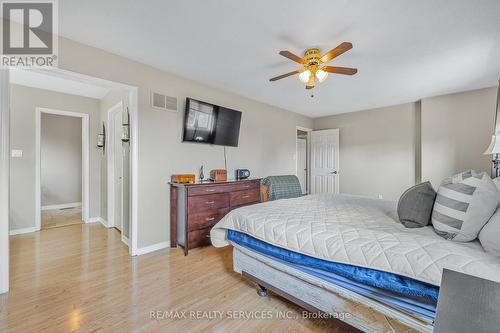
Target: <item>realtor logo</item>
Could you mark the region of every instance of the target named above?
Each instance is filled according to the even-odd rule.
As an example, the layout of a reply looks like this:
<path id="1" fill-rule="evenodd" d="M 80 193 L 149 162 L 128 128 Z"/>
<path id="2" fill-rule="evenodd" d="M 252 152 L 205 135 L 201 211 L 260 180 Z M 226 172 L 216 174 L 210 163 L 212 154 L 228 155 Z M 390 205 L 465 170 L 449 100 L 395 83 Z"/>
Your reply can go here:
<path id="1" fill-rule="evenodd" d="M 55 67 L 57 58 L 57 4 L 56 0 L 35 1 L 11 1 L 3 0 L 1 4 L 2 26 L 2 46 L 1 63 L 2 67 Z"/>

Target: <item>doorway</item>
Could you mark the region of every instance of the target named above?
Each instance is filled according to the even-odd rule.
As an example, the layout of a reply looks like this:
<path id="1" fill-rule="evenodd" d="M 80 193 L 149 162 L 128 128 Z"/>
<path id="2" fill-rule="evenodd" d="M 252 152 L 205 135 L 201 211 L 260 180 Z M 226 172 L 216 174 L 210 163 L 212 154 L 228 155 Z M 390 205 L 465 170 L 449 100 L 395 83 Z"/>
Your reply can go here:
<path id="1" fill-rule="evenodd" d="M 35 164 L 36 176 L 35 180 L 36 192 L 36 205 L 35 228 L 38 230 L 80 223 L 88 220 L 89 214 L 89 114 L 43 108 L 36 108 L 36 121 Z"/>
<path id="2" fill-rule="evenodd" d="M 309 161 L 310 133 L 313 130 L 301 127 L 296 127 L 296 174 L 300 182 L 301 188 L 303 194 L 307 194 L 310 192 Z"/>

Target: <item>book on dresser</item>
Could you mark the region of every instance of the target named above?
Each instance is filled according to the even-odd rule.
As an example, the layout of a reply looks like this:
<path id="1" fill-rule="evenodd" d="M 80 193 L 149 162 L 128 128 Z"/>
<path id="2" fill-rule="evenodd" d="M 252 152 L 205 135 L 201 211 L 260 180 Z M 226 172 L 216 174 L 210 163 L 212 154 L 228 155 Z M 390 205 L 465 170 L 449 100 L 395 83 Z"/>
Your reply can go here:
<path id="1" fill-rule="evenodd" d="M 210 230 L 220 219 L 230 211 L 236 208 L 260 202 L 260 189 L 261 179 L 247 179 L 243 180 L 239 180 L 215 182 L 200 182 L 187 184 L 175 183 L 170 183 L 170 221 L 171 247 L 175 247 L 179 244 L 184 250 L 184 254 L 187 255 L 189 250 L 202 246 L 210 245 Z"/>

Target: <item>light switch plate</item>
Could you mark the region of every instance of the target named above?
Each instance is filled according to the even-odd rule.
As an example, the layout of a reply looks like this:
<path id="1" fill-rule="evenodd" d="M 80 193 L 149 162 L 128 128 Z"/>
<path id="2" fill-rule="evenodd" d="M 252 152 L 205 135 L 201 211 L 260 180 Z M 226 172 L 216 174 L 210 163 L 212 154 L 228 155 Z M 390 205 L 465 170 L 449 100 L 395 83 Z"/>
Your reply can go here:
<path id="1" fill-rule="evenodd" d="M 23 155 L 23 150 L 13 149 L 11 151 L 11 157 L 22 157 Z"/>

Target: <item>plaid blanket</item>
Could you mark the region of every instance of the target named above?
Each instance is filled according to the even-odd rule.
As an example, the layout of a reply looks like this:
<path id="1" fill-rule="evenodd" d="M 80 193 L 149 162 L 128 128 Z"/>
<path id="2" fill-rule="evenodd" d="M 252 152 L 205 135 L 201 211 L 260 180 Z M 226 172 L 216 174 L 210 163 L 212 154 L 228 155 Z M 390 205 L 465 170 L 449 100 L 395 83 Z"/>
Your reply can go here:
<path id="1" fill-rule="evenodd" d="M 284 175 L 280 176 L 268 176 L 262 180 L 262 184 L 269 186 L 269 201 L 281 199 L 294 198 L 302 196 L 302 192 L 299 180 L 296 175 Z"/>

